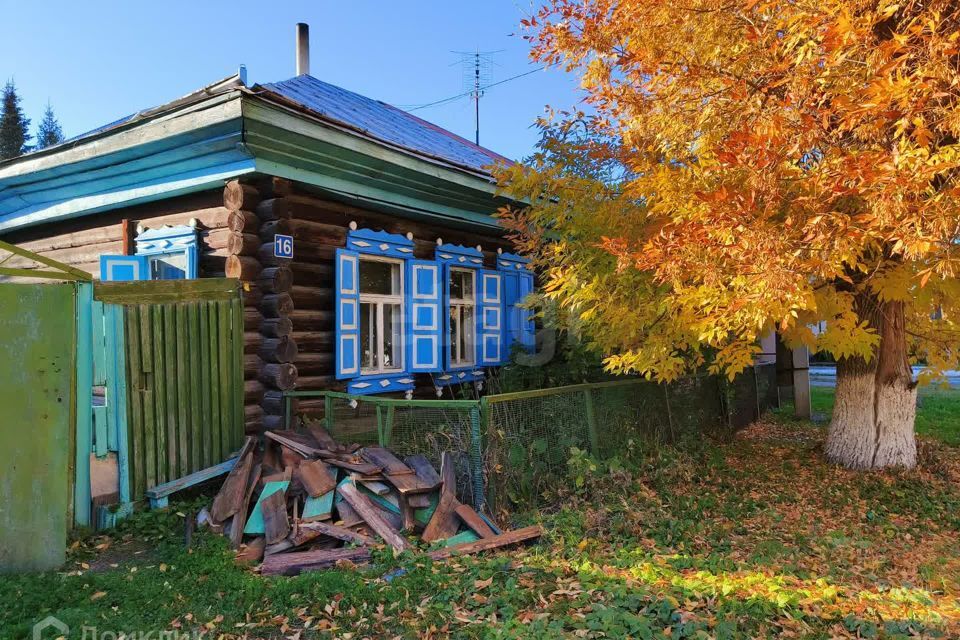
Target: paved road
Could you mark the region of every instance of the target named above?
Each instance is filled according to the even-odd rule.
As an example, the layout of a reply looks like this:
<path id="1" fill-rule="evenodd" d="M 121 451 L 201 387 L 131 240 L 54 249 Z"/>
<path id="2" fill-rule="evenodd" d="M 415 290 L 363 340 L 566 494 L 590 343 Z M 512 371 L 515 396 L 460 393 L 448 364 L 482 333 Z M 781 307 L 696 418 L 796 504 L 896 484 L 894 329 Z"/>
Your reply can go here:
<path id="1" fill-rule="evenodd" d="M 831 387 L 835 386 L 836 376 L 835 367 L 831 365 L 811 365 L 810 370 L 811 386 L 827 387 Z M 947 375 L 951 388 L 955 388 L 960 389 L 960 371 L 950 371 Z M 915 376 L 922 370 L 922 367 L 913 367 L 913 371 Z"/>

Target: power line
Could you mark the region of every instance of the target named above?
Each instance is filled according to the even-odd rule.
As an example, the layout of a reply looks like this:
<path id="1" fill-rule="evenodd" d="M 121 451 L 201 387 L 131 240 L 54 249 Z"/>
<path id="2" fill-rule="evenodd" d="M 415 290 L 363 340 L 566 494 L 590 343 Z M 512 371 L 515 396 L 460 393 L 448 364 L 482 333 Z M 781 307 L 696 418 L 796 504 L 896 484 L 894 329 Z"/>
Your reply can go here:
<path id="1" fill-rule="evenodd" d="M 474 94 L 474 89 L 466 92 L 425 104 L 420 105 L 407 109 L 408 112 L 411 112 L 448 103 Z M 541 66 L 535 69 L 495 82 L 479 87 L 481 92 L 493 87 L 521 78 L 546 69 L 546 66 Z"/>

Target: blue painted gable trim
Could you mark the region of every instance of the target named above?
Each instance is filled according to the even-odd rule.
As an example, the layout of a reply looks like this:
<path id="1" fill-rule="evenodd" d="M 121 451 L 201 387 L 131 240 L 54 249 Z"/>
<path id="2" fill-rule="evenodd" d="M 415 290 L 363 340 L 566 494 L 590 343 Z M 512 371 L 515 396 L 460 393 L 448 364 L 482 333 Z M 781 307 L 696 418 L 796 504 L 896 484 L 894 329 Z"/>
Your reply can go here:
<path id="1" fill-rule="evenodd" d="M 413 257 L 413 250 L 414 244 L 411 238 L 401 235 L 367 229 L 351 229 L 347 235 L 346 248 L 366 254 L 379 255 L 404 259 L 409 259 Z"/>
<path id="2" fill-rule="evenodd" d="M 476 268 L 483 268 L 483 253 L 474 247 L 467 247 L 460 245 L 444 244 L 437 247 L 435 253 L 436 260 L 442 264 L 465 267 Z"/>

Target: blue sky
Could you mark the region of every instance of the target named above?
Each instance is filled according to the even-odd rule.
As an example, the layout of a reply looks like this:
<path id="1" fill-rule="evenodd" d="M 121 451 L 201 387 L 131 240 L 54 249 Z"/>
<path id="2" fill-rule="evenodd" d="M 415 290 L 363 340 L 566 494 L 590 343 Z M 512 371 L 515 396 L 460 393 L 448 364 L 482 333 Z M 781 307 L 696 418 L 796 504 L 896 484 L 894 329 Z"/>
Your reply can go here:
<path id="1" fill-rule="evenodd" d="M 302 20 L 311 26 L 311 72 L 315 77 L 407 109 L 464 92 L 457 50 L 498 50 L 490 79 L 494 82 L 531 70 L 527 44 L 520 36 L 519 20 L 533 10 L 529 0 L 439 1 L 415 0 L 213 1 L 207 0 L 151 2 L 51 1 L 0 0 L 0 79 L 14 78 L 34 130 L 49 99 L 68 137 L 144 108 L 166 102 L 236 71 L 240 63 L 247 66 L 249 83 L 281 80 L 294 75 L 294 24 Z M 560 71 L 548 69 L 490 89 L 481 101 L 481 144 L 516 160 L 530 153 L 538 135 L 530 126 L 546 105 L 562 108 L 578 103 L 577 79 Z M 418 110 L 414 113 L 472 140 L 474 131 L 472 102 L 465 98 L 441 106 Z"/>

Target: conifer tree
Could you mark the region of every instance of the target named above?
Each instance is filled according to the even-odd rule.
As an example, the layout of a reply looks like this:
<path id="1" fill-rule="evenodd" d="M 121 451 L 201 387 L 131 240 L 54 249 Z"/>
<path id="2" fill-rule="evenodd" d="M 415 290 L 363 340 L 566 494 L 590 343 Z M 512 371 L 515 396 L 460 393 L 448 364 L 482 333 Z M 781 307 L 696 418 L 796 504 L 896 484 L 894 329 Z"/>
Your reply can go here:
<path id="1" fill-rule="evenodd" d="M 27 144 L 31 137 L 29 133 L 30 120 L 25 117 L 20 106 L 20 98 L 17 94 L 15 85 L 12 80 L 8 80 L 3 90 L 2 103 L 2 111 L 0 111 L 0 160 L 5 160 L 19 156 L 27 150 Z"/>
<path id="2" fill-rule="evenodd" d="M 62 129 L 54 113 L 50 104 L 48 102 L 43 117 L 38 127 L 36 138 L 36 149 L 41 149 L 58 144 L 64 140 Z"/>

